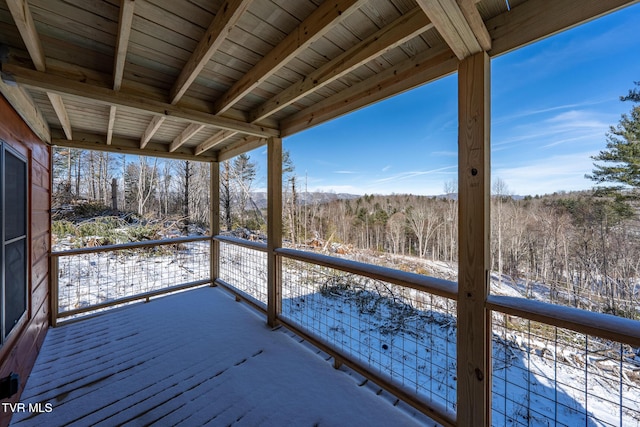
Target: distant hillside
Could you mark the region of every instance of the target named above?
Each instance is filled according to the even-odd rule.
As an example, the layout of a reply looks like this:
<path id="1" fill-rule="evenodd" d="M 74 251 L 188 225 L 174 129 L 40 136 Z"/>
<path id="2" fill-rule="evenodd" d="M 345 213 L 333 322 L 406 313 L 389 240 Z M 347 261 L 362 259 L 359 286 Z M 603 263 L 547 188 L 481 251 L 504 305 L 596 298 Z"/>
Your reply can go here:
<path id="1" fill-rule="evenodd" d="M 337 200 L 349 200 L 361 197 L 360 195 L 344 193 L 322 192 L 300 192 L 298 196 L 300 204 L 306 204 L 310 205 L 315 204 L 326 203 Z M 267 206 L 267 192 L 252 192 L 251 197 L 260 209 L 265 209 Z"/>

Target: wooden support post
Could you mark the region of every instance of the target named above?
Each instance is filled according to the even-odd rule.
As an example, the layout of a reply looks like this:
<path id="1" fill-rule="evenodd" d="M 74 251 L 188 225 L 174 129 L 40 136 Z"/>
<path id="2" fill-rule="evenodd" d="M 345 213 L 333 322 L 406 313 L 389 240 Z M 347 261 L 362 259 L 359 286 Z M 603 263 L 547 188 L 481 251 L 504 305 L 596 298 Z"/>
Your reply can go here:
<path id="1" fill-rule="evenodd" d="M 220 179 L 219 162 L 210 162 L 210 232 L 212 237 L 218 235 L 220 231 Z M 220 254 L 220 243 L 212 238 L 210 250 L 210 260 L 211 264 L 210 271 L 211 286 L 216 287 L 215 280 L 219 278 Z"/>
<path id="2" fill-rule="evenodd" d="M 275 327 L 278 317 L 281 312 L 282 294 L 281 271 L 281 258 L 276 255 L 275 249 L 282 247 L 282 139 L 274 137 L 268 139 L 268 147 L 267 151 L 268 159 L 268 207 L 267 230 L 268 282 L 267 287 L 268 291 L 267 306 L 267 322 L 270 327 Z"/>
<path id="3" fill-rule="evenodd" d="M 459 290 L 457 308 L 457 425 L 462 426 L 491 426 L 491 337 L 490 318 L 485 307 L 486 299 L 488 295 L 490 225 L 490 58 L 482 51 L 461 61 L 458 68 L 459 136 Z"/>
<path id="4" fill-rule="evenodd" d="M 50 324 L 53 328 L 57 326 L 58 315 L 59 305 L 58 307 L 59 287 L 59 256 L 51 256 L 49 260 L 50 264 L 49 274 L 50 286 Z"/>

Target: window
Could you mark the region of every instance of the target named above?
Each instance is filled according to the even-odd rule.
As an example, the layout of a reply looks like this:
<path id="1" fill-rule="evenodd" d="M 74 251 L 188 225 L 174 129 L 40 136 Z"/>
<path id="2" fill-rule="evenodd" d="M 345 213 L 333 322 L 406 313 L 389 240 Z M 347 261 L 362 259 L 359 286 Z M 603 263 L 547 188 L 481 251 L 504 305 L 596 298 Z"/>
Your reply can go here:
<path id="1" fill-rule="evenodd" d="M 0 282 L 0 312 L 1 326 L 0 343 L 4 343 L 9 335 L 26 315 L 28 298 L 27 271 L 27 172 L 26 159 L 16 152 L 7 144 L 0 140 L 0 210 L 2 220 L 0 224 L 0 269 L 1 273 Z"/>

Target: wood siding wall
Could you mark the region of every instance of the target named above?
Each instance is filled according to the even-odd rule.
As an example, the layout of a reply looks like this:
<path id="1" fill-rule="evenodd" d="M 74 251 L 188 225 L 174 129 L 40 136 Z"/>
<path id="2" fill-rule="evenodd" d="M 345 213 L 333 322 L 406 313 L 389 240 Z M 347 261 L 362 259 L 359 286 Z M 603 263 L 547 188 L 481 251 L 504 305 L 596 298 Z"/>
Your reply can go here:
<path id="1" fill-rule="evenodd" d="M 28 231 L 30 264 L 28 270 L 29 292 L 28 318 L 9 338 L 0 349 L 0 377 L 4 377 L 13 372 L 20 374 L 20 389 L 18 394 L 3 402 L 17 402 L 43 342 L 49 323 L 49 256 L 51 245 L 50 210 L 50 147 L 44 144 L 29 128 L 6 100 L 0 94 L 0 137 L 27 158 L 29 174 L 30 194 L 28 206 Z M 8 426 L 11 415 L 0 408 L 0 427 Z"/>

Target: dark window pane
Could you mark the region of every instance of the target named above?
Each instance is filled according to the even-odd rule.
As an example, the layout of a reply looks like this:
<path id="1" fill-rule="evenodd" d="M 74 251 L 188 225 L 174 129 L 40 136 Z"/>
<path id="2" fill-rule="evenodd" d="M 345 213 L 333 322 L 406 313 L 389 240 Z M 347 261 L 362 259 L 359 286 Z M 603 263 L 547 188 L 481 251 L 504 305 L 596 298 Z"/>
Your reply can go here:
<path id="1" fill-rule="evenodd" d="M 7 151 L 5 151 L 5 241 L 21 236 L 26 235 L 26 163 Z"/>
<path id="2" fill-rule="evenodd" d="M 27 308 L 26 287 L 26 239 L 21 239 L 5 246 L 5 288 L 6 302 L 5 335 L 11 331 Z"/>

